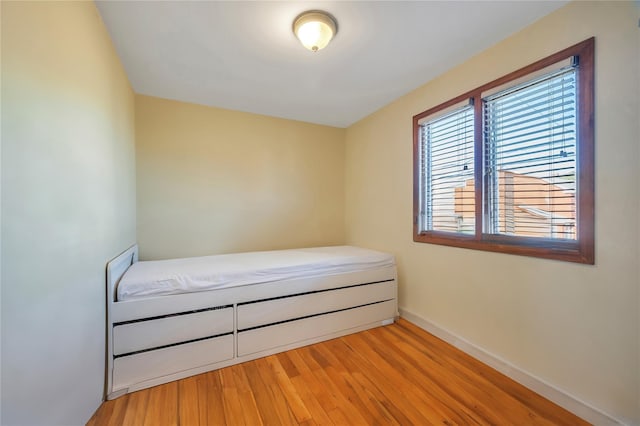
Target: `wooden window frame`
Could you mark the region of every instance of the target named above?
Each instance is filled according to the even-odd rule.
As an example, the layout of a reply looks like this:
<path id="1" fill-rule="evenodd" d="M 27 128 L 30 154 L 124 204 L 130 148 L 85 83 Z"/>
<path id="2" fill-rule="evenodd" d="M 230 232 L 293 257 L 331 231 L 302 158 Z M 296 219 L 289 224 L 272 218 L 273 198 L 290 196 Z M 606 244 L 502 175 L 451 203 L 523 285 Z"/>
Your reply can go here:
<path id="1" fill-rule="evenodd" d="M 595 264 L 595 216 L 594 182 L 595 166 L 594 131 L 594 50 L 595 40 L 593 37 L 531 64 L 425 111 L 413 117 L 413 241 L 418 242 L 551 259 L 588 264 Z M 488 209 L 486 198 L 483 193 L 484 182 L 483 163 L 484 144 L 482 131 L 483 125 L 483 110 L 482 93 L 524 77 L 572 56 L 577 56 L 579 61 L 577 75 L 577 165 L 576 219 L 577 239 L 571 240 L 489 234 L 483 232 L 483 221 Z M 475 235 L 438 231 L 423 231 L 419 230 L 420 198 L 420 121 L 425 118 L 468 99 L 473 99 L 474 107 L 474 136 L 475 226 Z"/>

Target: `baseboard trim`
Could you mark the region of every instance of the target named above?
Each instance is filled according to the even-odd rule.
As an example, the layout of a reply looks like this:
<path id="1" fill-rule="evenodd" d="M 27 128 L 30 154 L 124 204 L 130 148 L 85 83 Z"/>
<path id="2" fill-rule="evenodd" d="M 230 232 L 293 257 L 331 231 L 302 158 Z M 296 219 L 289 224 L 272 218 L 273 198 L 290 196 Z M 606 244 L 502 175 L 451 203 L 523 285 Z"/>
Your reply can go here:
<path id="1" fill-rule="evenodd" d="M 589 422 L 598 426 L 613 425 L 623 425 L 627 423 L 617 419 L 565 392 L 537 377 L 515 366 L 495 355 L 434 323 L 419 316 L 403 308 L 399 308 L 400 316 L 407 320 L 491 367 L 549 400 Z"/>

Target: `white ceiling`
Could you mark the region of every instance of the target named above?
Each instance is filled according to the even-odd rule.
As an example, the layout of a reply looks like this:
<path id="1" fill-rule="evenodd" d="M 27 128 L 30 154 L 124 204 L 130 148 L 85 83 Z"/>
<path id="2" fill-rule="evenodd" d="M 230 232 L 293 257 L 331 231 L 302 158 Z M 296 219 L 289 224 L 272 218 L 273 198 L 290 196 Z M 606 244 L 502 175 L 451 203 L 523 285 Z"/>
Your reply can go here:
<path id="1" fill-rule="evenodd" d="M 346 127 L 563 5 L 568 1 L 358 1 L 282 1 L 278 2 L 256 1 L 96 1 L 135 92 L 158 97 L 339 127 Z M 338 34 L 326 49 L 313 53 L 303 48 L 292 33 L 292 22 L 299 13 L 311 9 L 324 9 L 337 18 Z"/>

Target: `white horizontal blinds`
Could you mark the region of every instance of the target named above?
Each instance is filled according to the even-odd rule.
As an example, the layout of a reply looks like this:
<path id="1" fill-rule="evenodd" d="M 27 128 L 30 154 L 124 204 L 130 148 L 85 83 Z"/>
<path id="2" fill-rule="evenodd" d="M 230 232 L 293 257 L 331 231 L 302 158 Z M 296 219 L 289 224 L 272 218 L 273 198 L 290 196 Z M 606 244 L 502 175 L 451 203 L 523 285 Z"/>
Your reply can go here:
<path id="1" fill-rule="evenodd" d="M 473 106 L 466 102 L 464 106 L 421 122 L 421 169 L 422 181 L 421 200 L 421 230 L 440 231 L 474 234 L 475 230 L 474 183 L 474 127 Z"/>
<path id="2" fill-rule="evenodd" d="M 577 172 L 576 133 L 576 68 L 569 66 L 515 87 L 484 98 L 484 129 L 487 181 L 488 217 L 485 223 L 485 232 L 490 233 L 543 238 L 576 239 L 576 176 Z"/>

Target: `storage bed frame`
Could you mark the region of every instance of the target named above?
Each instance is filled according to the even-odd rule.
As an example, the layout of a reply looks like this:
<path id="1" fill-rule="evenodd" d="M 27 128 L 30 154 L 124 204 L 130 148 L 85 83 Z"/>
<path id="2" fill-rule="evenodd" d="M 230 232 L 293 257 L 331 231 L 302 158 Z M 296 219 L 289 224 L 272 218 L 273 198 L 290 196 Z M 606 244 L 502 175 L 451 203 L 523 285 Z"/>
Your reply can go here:
<path id="1" fill-rule="evenodd" d="M 397 275 L 395 266 L 345 273 L 223 288 L 199 292 L 117 301 L 116 290 L 119 281 L 130 266 L 138 260 L 138 247 L 134 245 L 107 264 L 107 399 L 113 399 L 124 394 L 212 370 L 371 328 L 392 323 L 397 316 Z"/>

